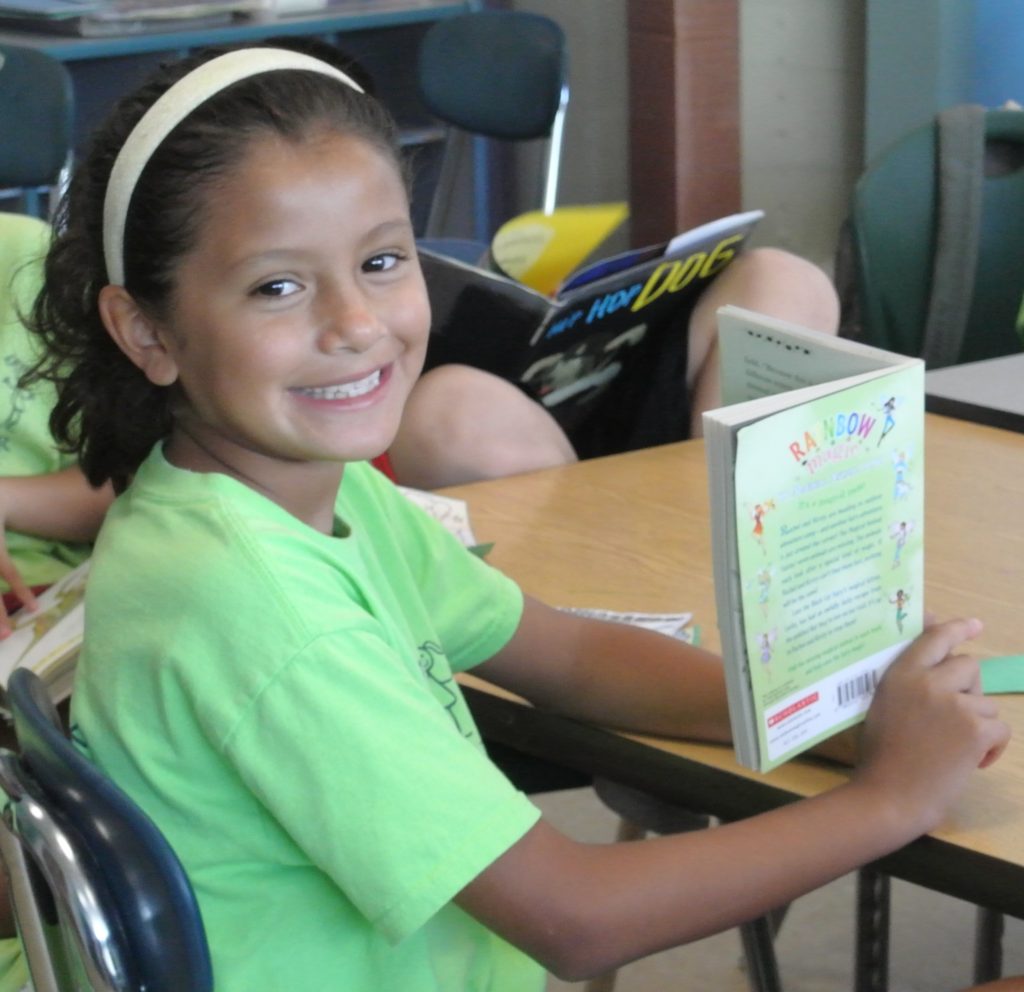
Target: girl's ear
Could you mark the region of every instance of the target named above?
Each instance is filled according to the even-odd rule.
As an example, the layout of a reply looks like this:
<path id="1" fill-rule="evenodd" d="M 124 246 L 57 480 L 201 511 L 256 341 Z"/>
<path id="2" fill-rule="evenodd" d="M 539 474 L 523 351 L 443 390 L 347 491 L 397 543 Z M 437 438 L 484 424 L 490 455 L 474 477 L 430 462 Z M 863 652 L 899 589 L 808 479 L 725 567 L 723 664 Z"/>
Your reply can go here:
<path id="1" fill-rule="evenodd" d="M 100 290 L 98 301 L 100 316 L 108 332 L 121 350 L 146 376 L 156 386 L 169 386 L 178 379 L 178 366 L 165 344 L 166 333 L 146 314 L 122 286 L 108 285 Z"/>

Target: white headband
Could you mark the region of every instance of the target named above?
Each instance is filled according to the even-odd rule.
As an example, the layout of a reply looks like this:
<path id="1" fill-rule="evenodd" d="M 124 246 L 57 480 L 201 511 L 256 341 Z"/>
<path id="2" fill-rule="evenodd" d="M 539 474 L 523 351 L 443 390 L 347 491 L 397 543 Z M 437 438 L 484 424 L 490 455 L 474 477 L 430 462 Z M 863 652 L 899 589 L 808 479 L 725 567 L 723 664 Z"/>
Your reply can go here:
<path id="1" fill-rule="evenodd" d="M 206 62 L 179 80 L 157 99 L 135 126 L 119 152 L 111 172 L 104 201 L 103 224 L 104 255 L 108 279 L 111 284 L 124 285 L 123 239 L 128 207 L 139 177 L 152 155 L 172 130 L 196 108 L 223 89 L 245 78 L 266 72 L 285 69 L 307 70 L 336 78 L 359 92 L 364 91 L 352 78 L 328 63 L 297 51 L 269 48 L 250 48 L 233 51 Z"/>

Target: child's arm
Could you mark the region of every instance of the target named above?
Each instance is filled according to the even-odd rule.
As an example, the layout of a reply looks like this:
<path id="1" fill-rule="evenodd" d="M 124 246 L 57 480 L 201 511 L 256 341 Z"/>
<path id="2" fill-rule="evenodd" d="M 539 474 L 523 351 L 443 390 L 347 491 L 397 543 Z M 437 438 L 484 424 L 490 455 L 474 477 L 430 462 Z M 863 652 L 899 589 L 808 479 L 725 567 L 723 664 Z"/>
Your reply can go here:
<path id="1" fill-rule="evenodd" d="M 113 498 L 113 493 L 109 485 L 96 489 L 89 485 L 78 467 L 72 466 L 56 472 L 24 477 L 0 477 L 0 574 L 20 601 L 31 609 L 35 604 L 35 598 L 22 579 L 7 550 L 2 535 L 11 530 L 59 541 L 90 542 L 94 539 L 104 516 Z M 9 631 L 6 612 L 0 602 L 0 635 Z"/>
<path id="2" fill-rule="evenodd" d="M 662 837 L 639 844 L 587 845 L 575 842 L 541 822 L 462 891 L 455 901 L 464 909 L 564 977 L 579 978 L 734 925 L 757 916 L 902 845 L 937 825 L 975 768 L 997 757 L 1009 737 L 1008 727 L 998 719 L 994 702 L 980 695 L 977 662 L 950 653 L 981 629 L 977 621 L 959 620 L 929 628 L 891 667 L 878 691 L 865 730 L 863 763 L 850 782 L 824 795 L 713 830 Z M 625 654 L 616 682 L 649 713 L 665 718 L 670 704 L 656 704 L 645 687 L 649 681 L 642 655 Z M 522 680 L 506 674 L 520 647 L 517 636 L 487 667 L 487 675 L 520 692 L 546 680 L 535 674 Z M 553 667 L 567 679 L 569 696 L 579 689 L 578 675 L 557 656 Z M 604 693 L 583 689 L 579 696 L 588 719 Z M 702 665 L 698 667 L 698 694 L 714 695 Z M 534 650 L 529 606 L 521 632 Z M 595 661 L 585 661 L 579 671 L 587 681 Z M 544 687 L 543 705 L 552 705 L 555 693 Z M 579 702 L 558 709 L 578 713 Z M 686 690 L 673 678 L 670 691 Z M 688 719 L 684 702 L 676 715 Z M 602 646 L 583 641 L 600 655 Z"/>
<path id="3" fill-rule="evenodd" d="M 731 739 L 723 669 L 719 656 L 672 638 L 635 627 L 592 620 L 566 614 L 527 597 L 523 619 L 514 643 L 524 649 L 506 664 L 500 656 L 476 668 L 474 672 L 525 697 L 540 708 L 550 709 L 581 720 L 653 734 L 723 742 Z M 815 755 L 848 764 L 855 763 L 860 726 L 827 739 L 812 750 Z M 556 659 L 565 659 L 566 670 L 555 666 Z"/>
<path id="4" fill-rule="evenodd" d="M 588 619 L 554 609 L 527 596 L 519 628 L 505 649 L 473 672 L 520 695 L 539 707 L 593 723 L 662 735 L 729 741 L 730 735 L 724 676 L 720 659 L 716 655 L 673 638 L 628 625 Z"/>
<path id="5" fill-rule="evenodd" d="M 113 493 L 109 484 L 96 489 L 88 483 L 77 465 L 58 471 L 40 475 L 0 478 L 0 514 L 5 530 L 13 530 L 59 541 L 90 542 L 94 540 L 104 516 L 113 499 Z"/>

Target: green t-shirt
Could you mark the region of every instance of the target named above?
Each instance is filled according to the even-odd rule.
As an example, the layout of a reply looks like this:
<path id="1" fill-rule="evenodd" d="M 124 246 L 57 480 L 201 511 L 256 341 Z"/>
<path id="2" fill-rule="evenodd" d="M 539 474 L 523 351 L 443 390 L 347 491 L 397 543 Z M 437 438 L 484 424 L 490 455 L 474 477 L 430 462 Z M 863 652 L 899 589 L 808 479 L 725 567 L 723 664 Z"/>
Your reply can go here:
<path id="1" fill-rule="evenodd" d="M 28 311 L 41 283 L 41 260 L 47 248 L 50 229 L 45 222 L 23 215 L 0 214 L 0 380 L 5 390 L 0 401 L 0 476 L 33 475 L 55 471 L 71 461 L 57 452 L 48 430 L 48 417 L 53 405 L 53 390 L 49 384 L 38 384 L 25 390 L 17 388 L 17 380 L 28 367 L 33 355 L 33 343 L 19 316 Z M 6 544 L 17 568 L 30 586 L 52 583 L 86 556 L 88 548 L 63 544 L 10 531 L 6 535 Z M 24 987 L 28 974 L 16 939 L 0 940 L 0 992 L 16 992 Z M 0 592 L 8 587 L 0 578 Z"/>
<path id="2" fill-rule="evenodd" d="M 55 400 L 52 384 L 37 383 L 27 388 L 17 388 L 18 379 L 34 360 L 35 343 L 21 322 L 21 315 L 28 312 L 42 281 L 42 259 L 47 248 L 50 229 L 46 222 L 27 216 L 0 213 L 0 421 L 0 476 L 27 476 L 53 472 L 73 464 L 73 458 L 58 452 L 49 430 L 48 420 Z M 6 535 L 7 548 L 23 579 L 31 586 L 50 584 L 83 560 L 90 551 L 85 544 L 69 544 L 9 531 Z M 0 591 L 8 586 L 0 579 Z"/>
<path id="3" fill-rule="evenodd" d="M 19 992 L 26 988 L 29 978 L 26 963 L 21 950 L 19 942 L 16 938 L 0 939 L 0 992 Z"/>
<path id="4" fill-rule="evenodd" d="M 212 948 L 217 992 L 292 992 L 296 989 L 348 992 L 539 992 L 545 981 L 541 967 L 459 910 L 451 898 L 535 824 L 540 813 L 489 762 L 453 674 L 490 657 L 510 639 L 521 617 L 522 594 L 511 581 L 461 547 L 445 530 L 416 509 L 378 472 L 363 463 L 347 466 L 338 499 L 335 537 L 313 530 L 258 493 L 223 475 L 192 473 L 172 467 L 157 448 L 109 514 L 97 544 L 86 598 L 87 632 L 73 699 L 73 720 L 91 756 L 154 818 L 181 857 L 195 888 Z"/>

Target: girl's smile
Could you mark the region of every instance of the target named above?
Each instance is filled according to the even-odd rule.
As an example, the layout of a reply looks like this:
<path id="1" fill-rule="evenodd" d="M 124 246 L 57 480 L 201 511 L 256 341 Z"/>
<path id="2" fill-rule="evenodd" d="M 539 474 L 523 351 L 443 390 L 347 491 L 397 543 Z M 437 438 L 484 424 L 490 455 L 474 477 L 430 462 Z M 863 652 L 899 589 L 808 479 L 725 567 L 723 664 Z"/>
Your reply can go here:
<path id="1" fill-rule="evenodd" d="M 372 396 L 386 381 L 386 373 L 390 366 L 385 370 L 377 369 L 366 376 L 355 380 L 323 387 L 302 387 L 296 391 L 301 395 L 314 400 L 335 402 L 355 400 L 364 397 Z"/>
<path id="2" fill-rule="evenodd" d="M 301 517 L 321 519 L 333 503 L 344 462 L 371 458 L 386 450 L 397 431 L 406 399 L 422 368 L 429 327 L 429 308 L 417 257 L 404 185 L 390 158 L 364 139 L 327 132 L 291 142 L 275 137 L 255 138 L 242 161 L 211 194 L 196 242 L 177 267 L 170 317 L 151 323 L 157 344 L 145 369 L 152 381 L 180 389 L 181 397 L 166 455 L 174 464 L 196 470 L 226 472 L 261 490 Z M 314 493 L 318 512 L 309 512 Z"/>

